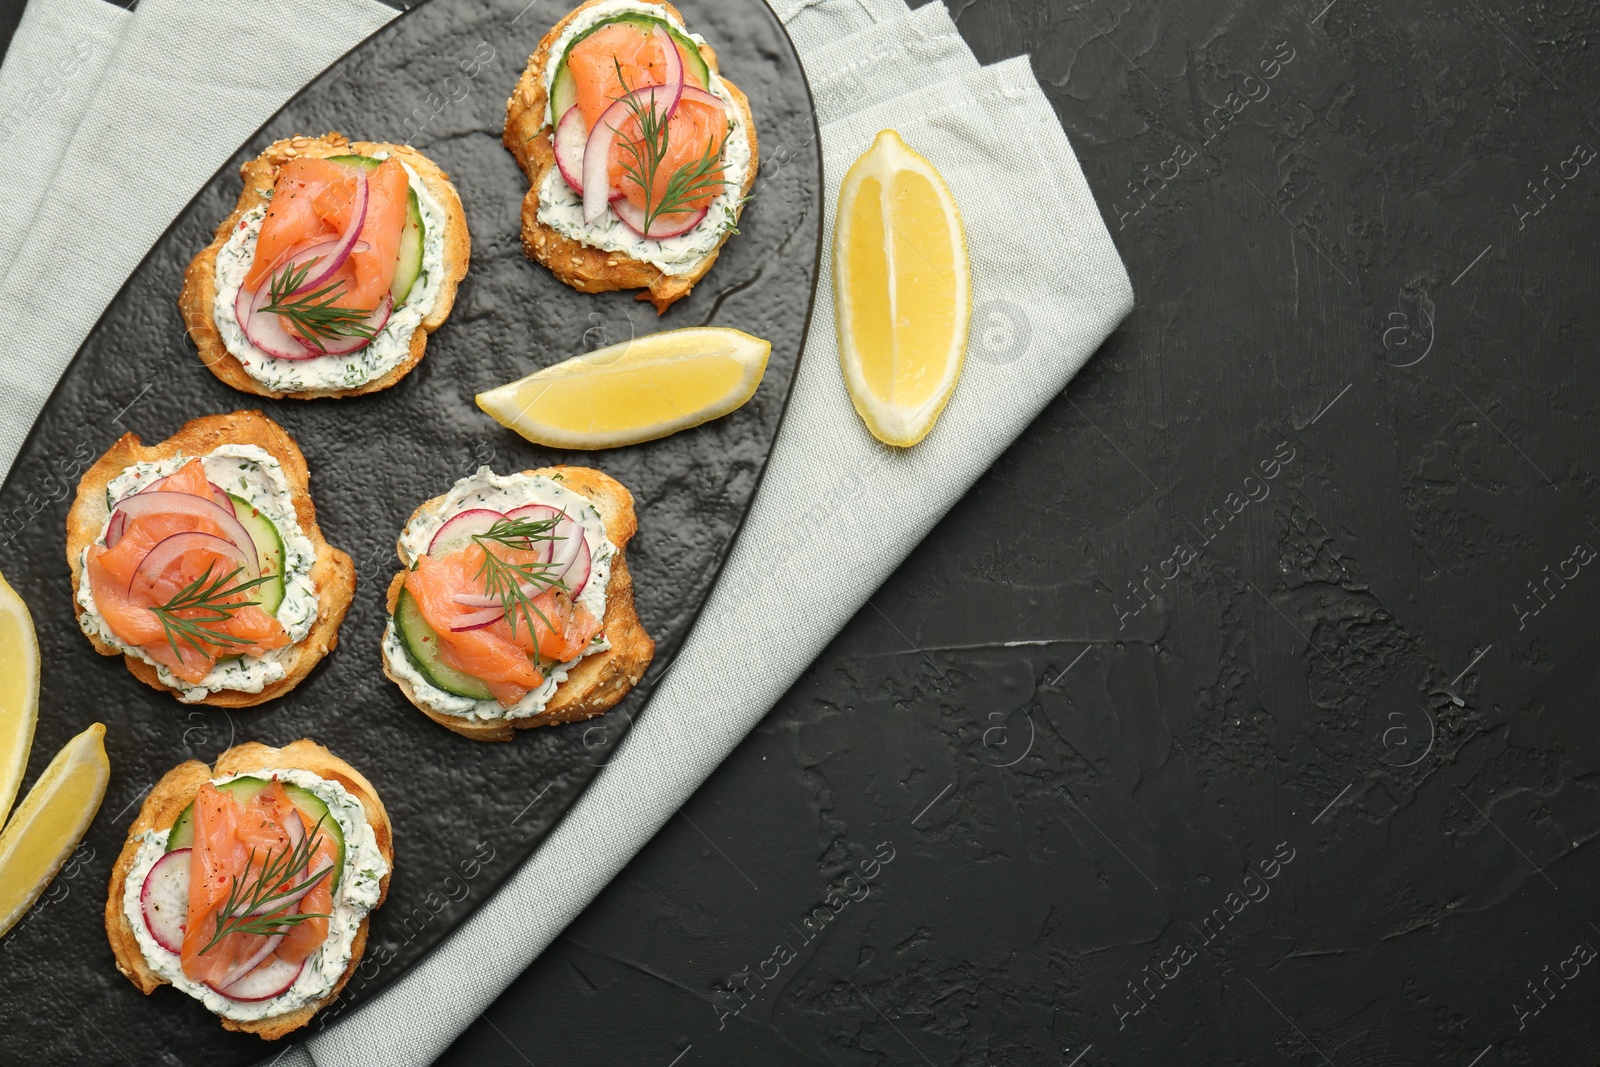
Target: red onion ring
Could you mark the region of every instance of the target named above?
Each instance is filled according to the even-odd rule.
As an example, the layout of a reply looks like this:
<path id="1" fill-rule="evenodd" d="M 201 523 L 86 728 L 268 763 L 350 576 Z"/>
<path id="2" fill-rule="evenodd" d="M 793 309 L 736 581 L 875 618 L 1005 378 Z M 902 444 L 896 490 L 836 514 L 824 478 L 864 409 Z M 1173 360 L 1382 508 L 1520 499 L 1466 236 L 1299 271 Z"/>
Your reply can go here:
<path id="1" fill-rule="evenodd" d="M 306 280 L 289 295 L 295 295 L 317 289 L 342 268 L 356 245 L 365 222 L 369 199 L 367 176 L 364 168 L 356 168 L 357 185 L 351 221 L 337 239 L 331 243 L 331 251 L 321 261 L 320 269 L 314 266 L 308 269 Z M 285 268 L 298 267 L 311 258 L 310 253 L 324 247 L 328 243 L 322 242 L 309 249 L 294 249 L 274 263 L 262 288 L 270 290 L 270 278 Z"/>
<path id="2" fill-rule="evenodd" d="M 470 614 L 461 616 L 450 626 L 451 632 L 459 633 L 483 628 L 491 625 L 506 615 L 506 609 L 497 602 L 496 606 Z"/>
<path id="3" fill-rule="evenodd" d="M 225 557 L 237 568 L 244 571 L 250 578 L 258 577 L 258 568 L 254 559 L 249 557 L 237 546 L 222 538 L 207 533 L 189 532 L 170 536 L 155 545 L 139 564 L 130 582 L 130 590 L 142 581 L 151 585 L 175 562 L 188 552 L 199 550 L 209 551 Z M 221 574 L 213 573 L 212 579 L 223 578 L 227 572 Z"/>
<path id="4" fill-rule="evenodd" d="M 284 934 L 280 933 L 269 936 L 255 954 L 240 963 L 228 968 L 220 979 L 209 983 L 220 992 L 224 992 L 230 986 L 241 979 L 274 952 L 284 939 Z"/>
<path id="5" fill-rule="evenodd" d="M 242 551 L 249 561 L 248 569 L 252 578 L 258 575 L 258 553 L 252 539 L 231 508 L 225 509 L 214 501 L 184 493 L 155 490 L 146 490 L 121 499 L 113 509 L 113 521 L 118 513 L 126 516 L 125 521 L 149 516 L 173 514 L 214 522 L 222 529 L 224 538 Z"/>
<path id="6" fill-rule="evenodd" d="M 347 354 L 370 343 L 371 338 L 354 336 L 308 342 L 290 332 L 279 315 L 260 311 L 271 299 L 271 283 L 274 276 L 307 264 L 307 279 L 288 295 L 293 296 L 315 291 L 320 288 L 343 267 L 353 252 L 369 249 L 370 245 L 359 240 L 366 218 L 369 201 L 369 189 L 365 169 L 357 169 L 357 187 L 351 221 L 337 239 L 298 246 L 281 256 L 255 291 L 240 290 L 235 302 L 235 316 L 249 341 L 269 356 L 289 360 L 302 360 L 328 354 Z M 374 334 L 386 323 L 392 308 L 392 297 L 386 296 L 384 302 L 370 313 L 366 322 Z"/>
<path id="7" fill-rule="evenodd" d="M 230 510 L 235 510 L 231 496 L 223 489 L 215 483 L 207 481 L 213 499 L 221 506 Z M 138 492 L 163 491 L 163 487 L 171 476 L 160 478 Z"/>
<path id="8" fill-rule="evenodd" d="M 288 894 L 258 906 L 250 911 L 245 913 L 240 917 L 252 917 L 267 915 L 286 910 L 291 906 L 296 905 L 333 870 L 333 865 L 329 864 L 313 875 L 309 875 Z"/>
<path id="9" fill-rule="evenodd" d="M 452 601 L 463 606 L 481 609 L 499 608 L 504 615 L 503 602 L 497 595 L 461 593 L 452 596 Z M 522 596 L 529 599 L 536 597 L 555 585 L 558 578 L 552 574 L 543 584 L 531 583 L 522 584 L 519 588 Z"/>

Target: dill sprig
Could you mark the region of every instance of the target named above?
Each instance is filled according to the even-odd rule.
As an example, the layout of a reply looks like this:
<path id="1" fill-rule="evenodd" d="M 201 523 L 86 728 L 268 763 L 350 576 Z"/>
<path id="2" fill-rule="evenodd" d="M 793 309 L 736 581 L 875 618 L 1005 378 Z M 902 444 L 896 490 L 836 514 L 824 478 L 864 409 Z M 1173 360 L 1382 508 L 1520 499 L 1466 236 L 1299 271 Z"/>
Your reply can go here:
<path id="1" fill-rule="evenodd" d="M 255 864 L 257 849 L 251 848 L 244 873 L 233 876 L 229 893 L 217 914 L 217 925 L 213 935 L 199 953 L 203 955 L 229 935 L 237 933 L 275 935 L 310 919 L 331 917 L 320 913 L 268 914 L 263 910 L 299 891 L 303 882 L 297 881 L 297 876 L 308 867 L 320 839 L 324 815 L 298 845 L 286 845 L 281 852 L 269 848 L 261 862 L 258 877 L 251 883 L 249 876 Z M 331 864 L 308 880 L 319 880 L 329 874 L 333 868 Z"/>
<path id="2" fill-rule="evenodd" d="M 533 622 L 535 615 L 551 632 L 557 629 L 523 589 L 523 585 L 534 585 L 542 590 L 551 587 L 566 590 L 565 581 L 552 577 L 553 563 L 523 563 L 506 560 L 489 550 L 489 545 L 496 544 L 517 551 L 534 550 L 541 542 L 558 540 L 554 532 L 562 517 L 547 519 L 504 519 L 496 521 L 486 532 L 473 535 L 473 540 L 484 549 L 484 559 L 476 575 L 485 585 L 487 595 L 500 598 L 513 638 L 516 633 L 518 615 L 522 618 L 531 635 L 536 632 Z"/>
<path id="3" fill-rule="evenodd" d="M 670 123 L 662 121 L 656 111 L 652 91 L 648 106 L 632 97 L 619 61 L 614 58 L 617 75 L 628 109 L 639 126 L 640 136 L 637 142 L 620 131 L 622 148 L 632 157 L 622 163 L 622 170 L 644 190 L 645 198 L 643 231 L 647 234 L 660 216 L 691 210 L 693 201 L 706 194 L 719 190 L 728 183 L 717 176 L 721 154 L 719 145 L 709 141 L 699 159 L 685 163 L 670 173 L 659 201 L 654 198 L 656 181 L 667 155 L 670 143 Z"/>
<path id="4" fill-rule="evenodd" d="M 325 350 L 320 339 L 340 337 L 372 338 L 376 331 L 364 321 L 372 314 L 372 309 L 347 308 L 334 305 L 347 282 L 341 278 L 311 292 L 296 296 L 295 292 L 304 282 L 311 268 L 322 257 L 313 257 L 302 264 L 291 263 L 272 276 L 270 283 L 270 301 L 259 310 L 284 317 L 303 338 L 320 350 Z"/>
<path id="5" fill-rule="evenodd" d="M 166 637 L 176 656 L 182 657 L 183 652 L 178 643 L 180 639 L 203 656 L 210 658 L 212 648 L 247 645 L 253 641 L 217 629 L 216 625 L 231 620 L 239 609 L 260 604 L 256 600 L 238 601 L 229 599 L 270 581 L 273 576 L 267 575 L 234 583 L 243 568 L 237 568 L 220 577 L 213 578 L 215 565 L 208 563 L 205 572 L 180 590 L 167 603 L 150 607 L 161 623 Z"/>

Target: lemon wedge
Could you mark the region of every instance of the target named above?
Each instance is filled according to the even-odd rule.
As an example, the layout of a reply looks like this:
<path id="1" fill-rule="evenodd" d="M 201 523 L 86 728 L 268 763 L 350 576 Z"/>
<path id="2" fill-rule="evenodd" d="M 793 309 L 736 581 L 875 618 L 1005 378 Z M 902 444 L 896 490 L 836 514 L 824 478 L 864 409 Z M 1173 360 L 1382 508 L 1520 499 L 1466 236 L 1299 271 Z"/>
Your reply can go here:
<path id="1" fill-rule="evenodd" d="M 841 365 L 853 404 L 873 435 L 888 445 L 908 447 L 925 438 L 952 395 L 964 361 L 971 311 L 971 275 L 962 218 L 951 192 L 936 168 L 891 130 L 883 130 L 869 150 L 852 165 L 843 182 L 836 221 L 833 270 Z"/>
<path id="2" fill-rule="evenodd" d="M 771 343 L 731 328 L 698 327 L 658 333 L 577 356 L 475 397 L 482 411 L 534 443 L 552 447 L 590 450 L 623 446 L 662 438 L 730 413 L 751 399 L 762 379 L 771 350 Z"/>
<path id="3" fill-rule="evenodd" d="M 97 722 L 68 742 L 49 764 L 0 836 L 0 935 L 4 934 L 25 914 L 75 850 L 103 801 L 110 770 L 103 742 L 105 727 Z"/>
<path id="4" fill-rule="evenodd" d="M 0 577 L 0 825 L 4 824 L 24 776 L 37 720 L 39 681 L 39 646 L 28 608 L 20 596 Z"/>

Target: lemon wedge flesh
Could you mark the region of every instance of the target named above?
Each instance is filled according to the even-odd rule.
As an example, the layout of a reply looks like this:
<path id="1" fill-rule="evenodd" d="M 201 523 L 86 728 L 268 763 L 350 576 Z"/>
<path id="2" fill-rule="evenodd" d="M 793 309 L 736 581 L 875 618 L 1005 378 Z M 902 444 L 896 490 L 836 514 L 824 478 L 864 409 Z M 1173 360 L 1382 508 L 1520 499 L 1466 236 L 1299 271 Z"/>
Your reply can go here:
<path id="1" fill-rule="evenodd" d="M 106 728 L 97 722 L 68 742 L 50 763 L 0 835 L 0 937 L 25 914 L 75 850 L 103 801 L 110 770 L 103 743 Z"/>
<path id="2" fill-rule="evenodd" d="M 936 167 L 906 144 L 894 130 L 884 130 L 844 177 L 836 220 L 833 269 L 841 365 L 853 404 L 873 435 L 889 445 L 908 447 L 925 438 L 952 395 L 964 361 L 971 311 L 971 275 L 963 223 L 954 198 Z"/>
<path id="3" fill-rule="evenodd" d="M 696 327 L 650 335 L 565 360 L 512 383 L 477 395 L 477 404 L 490 416 L 534 443 L 552 447 L 589 450 L 623 446 L 658 439 L 730 413 L 749 400 L 761 382 L 771 350 L 771 343 L 732 328 Z"/>
<path id="4" fill-rule="evenodd" d="M 4 824 L 24 776 L 37 720 L 39 681 L 39 647 L 30 614 L 24 601 L 0 575 L 0 825 Z"/>

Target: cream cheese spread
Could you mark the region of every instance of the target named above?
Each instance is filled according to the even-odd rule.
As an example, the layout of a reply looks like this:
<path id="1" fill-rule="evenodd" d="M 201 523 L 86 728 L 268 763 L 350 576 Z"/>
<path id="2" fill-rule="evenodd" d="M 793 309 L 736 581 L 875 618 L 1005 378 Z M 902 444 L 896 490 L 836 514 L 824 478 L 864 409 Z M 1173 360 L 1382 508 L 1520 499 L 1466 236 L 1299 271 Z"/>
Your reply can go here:
<path id="1" fill-rule="evenodd" d="M 222 689 L 257 693 L 288 675 L 282 660 L 310 633 L 318 614 L 318 593 L 310 574 L 316 557 L 315 547 L 299 524 L 290 487 L 279 460 L 257 445 L 225 443 L 200 459 L 210 482 L 248 503 L 274 524 L 283 543 L 285 595 L 275 614 L 287 632 L 292 644 L 260 656 L 242 655 L 219 660 L 199 684 L 186 683 L 141 650 L 120 640 L 97 610 L 87 566 L 83 568 L 76 601 L 84 609 L 78 620 L 83 631 L 155 667 L 159 682 L 175 690 L 180 700 L 195 703 Z M 194 458 L 181 453 L 166 460 L 133 464 L 109 482 L 107 489 L 107 508 L 160 478 L 172 474 Z M 106 533 L 103 527 L 94 543 L 104 546 Z M 87 546 L 79 562 L 86 564 Z"/>
<path id="2" fill-rule="evenodd" d="M 692 274 L 717 247 L 723 235 L 736 227 L 744 186 L 752 164 L 750 142 L 743 115 L 719 76 L 711 71 L 707 90 L 724 102 L 729 118 L 729 131 L 723 146 L 724 187 L 710 205 L 706 216 L 696 227 L 678 236 L 663 239 L 643 238 L 609 210 L 592 224 L 585 223 L 581 195 L 567 184 L 557 167 L 549 168 L 539 188 L 539 222 L 574 240 L 603 251 L 619 252 L 652 265 L 667 275 Z M 547 123 L 554 129 L 548 101 L 557 65 L 574 38 L 599 22 L 620 14 L 639 13 L 664 20 L 699 45 L 705 43 L 703 36 L 688 33 L 683 24 L 659 5 L 632 0 L 609 0 L 584 11 L 553 44 L 544 75 Z"/>
<path id="3" fill-rule="evenodd" d="M 144 922 L 140 899 L 143 884 L 151 868 L 165 853 L 170 830 L 148 831 L 139 836 L 140 844 L 124 887 L 122 910 L 151 969 L 181 991 L 203 1002 L 210 1011 L 233 1020 L 247 1021 L 285 1014 L 322 999 L 338 982 L 350 962 L 354 940 L 364 918 L 375 907 L 381 895 L 381 879 L 390 871 L 359 799 L 338 783 L 299 769 L 264 769 L 212 780 L 218 786 L 240 777 L 276 778 L 305 789 L 323 801 L 343 834 L 345 847 L 344 866 L 329 922 L 329 938 L 308 959 L 305 966 L 289 990 L 269 1000 L 250 1002 L 232 1000 L 183 974 L 179 955 L 166 950 L 153 938 Z"/>
<path id="4" fill-rule="evenodd" d="M 551 477 L 518 473 L 500 476 L 483 466 L 476 473 L 455 483 L 438 510 L 415 517 L 400 535 L 400 545 L 409 559 L 424 555 L 437 530 L 455 514 L 478 507 L 503 512 L 531 504 L 544 504 L 564 511 L 581 524 L 591 557 L 591 576 L 576 600 L 597 620 L 604 619 L 609 578 L 617 550 L 607 537 L 603 520 L 592 502 Z M 419 701 L 437 712 L 476 721 L 525 718 L 540 714 L 572 668 L 584 657 L 610 648 L 603 631 L 575 658 L 551 668 L 543 684 L 507 709 L 494 700 L 480 700 L 449 693 L 433 685 L 410 657 L 391 617 L 387 622 L 382 644 L 390 669 L 408 682 Z"/>
<path id="5" fill-rule="evenodd" d="M 241 284 L 251 268 L 266 206 L 258 206 L 245 213 L 216 258 L 213 319 L 225 346 L 251 377 L 272 389 L 288 392 L 357 388 L 390 372 L 409 356 L 413 334 L 435 306 L 444 275 L 444 231 L 449 214 L 410 165 L 404 164 L 412 189 L 416 192 L 424 227 L 422 270 L 404 301 L 368 345 L 345 355 L 324 355 L 302 360 L 287 360 L 269 355 L 247 339 L 234 308 Z M 389 153 L 378 151 L 370 158 L 385 159 Z"/>

